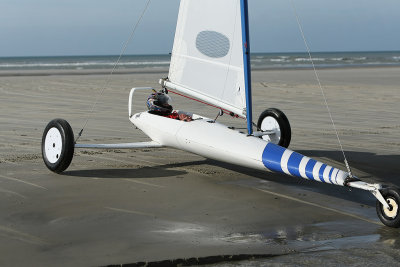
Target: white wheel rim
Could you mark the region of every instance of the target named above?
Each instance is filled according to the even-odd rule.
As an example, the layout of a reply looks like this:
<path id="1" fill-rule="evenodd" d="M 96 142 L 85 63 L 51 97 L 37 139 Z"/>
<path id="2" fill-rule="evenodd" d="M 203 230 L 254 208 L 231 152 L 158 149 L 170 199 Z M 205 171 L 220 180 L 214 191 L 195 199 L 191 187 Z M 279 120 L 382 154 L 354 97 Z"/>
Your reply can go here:
<path id="1" fill-rule="evenodd" d="M 261 124 L 261 131 L 270 131 L 274 132 L 273 134 L 263 135 L 262 138 L 267 141 L 271 142 L 275 144 L 278 144 L 281 138 L 281 132 L 280 127 L 278 121 L 274 118 L 270 116 L 269 116 L 265 118 L 264 118 Z"/>
<path id="2" fill-rule="evenodd" d="M 62 137 L 60 132 L 57 128 L 53 127 L 47 133 L 45 139 L 45 155 L 48 161 L 53 164 L 57 162 L 59 159 L 61 155 L 62 147 Z"/>
<path id="3" fill-rule="evenodd" d="M 384 212 L 386 216 L 391 218 L 395 218 L 398 212 L 398 205 L 394 199 L 393 198 L 389 198 L 388 197 L 387 202 L 392 208 L 390 211 L 388 208 L 384 207 Z"/>

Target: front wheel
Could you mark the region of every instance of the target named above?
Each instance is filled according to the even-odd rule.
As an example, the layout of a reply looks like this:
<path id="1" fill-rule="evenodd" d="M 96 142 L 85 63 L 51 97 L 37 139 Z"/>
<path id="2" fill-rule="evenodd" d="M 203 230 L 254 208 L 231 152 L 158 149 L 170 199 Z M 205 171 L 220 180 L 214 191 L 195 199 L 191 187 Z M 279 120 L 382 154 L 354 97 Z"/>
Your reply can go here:
<path id="1" fill-rule="evenodd" d="M 395 188 L 387 188 L 380 190 L 380 191 L 385 200 L 389 205 L 389 208 L 384 207 L 379 201 L 376 202 L 376 206 L 377 214 L 379 218 L 382 222 L 384 224 L 387 226 L 396 228 L 400 227 L 399 204 L 400 206 L 400 193 L 399 189 Z"/>
<path id="2" fill-rule="evenodd" d="M 42 156 L 45 164 L 48 169 L 56 173 L 60 173 L 67 169 L 71 162 L 73 157 L 74 149 L 74 137 L 72 129 L 68 122 L 62 119 L 54 119 L 48 123 L 44 131 L 42 138 L 42 143 L 41 147 L 42 151 Z"/>
<path id="3" fill-rule="evenodd" d="M 286 148 L 289 146 L 291 139 L 291 129 L 289 121 L 286 116 L 281 110 L 275 108 L 271 108 L 262 112 L 258 120 L 257 126 L 258 130 L 263 132 L 267 131 L 271 133 L 266 135 L 260 137 L 265 140 Z"/>

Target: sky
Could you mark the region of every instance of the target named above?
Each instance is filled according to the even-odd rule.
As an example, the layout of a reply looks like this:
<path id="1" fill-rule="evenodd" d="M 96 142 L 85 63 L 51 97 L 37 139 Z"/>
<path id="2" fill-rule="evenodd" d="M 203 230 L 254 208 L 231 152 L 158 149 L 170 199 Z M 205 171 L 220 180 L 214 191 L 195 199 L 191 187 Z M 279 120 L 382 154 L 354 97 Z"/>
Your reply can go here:
<path id="1" fill-rule="evenodd" d="M 0 57 L 27 56 L 101 55 L 118 55 L 145 6 L 146 0 L 0 0 Z M 312 52 L 325 51 L 387 51 L 400 50 L 400 0 L 293 0 L 307 39 Z M 305 52 L 305 46 L 301 37 L 290 0 L 249 0 L 250 34 L 252 52 Z M 180 0 L 152 0 L 150 5 L 133 39 L 127 48 L 126 54 L 167 54 L 171 52 Z"/>

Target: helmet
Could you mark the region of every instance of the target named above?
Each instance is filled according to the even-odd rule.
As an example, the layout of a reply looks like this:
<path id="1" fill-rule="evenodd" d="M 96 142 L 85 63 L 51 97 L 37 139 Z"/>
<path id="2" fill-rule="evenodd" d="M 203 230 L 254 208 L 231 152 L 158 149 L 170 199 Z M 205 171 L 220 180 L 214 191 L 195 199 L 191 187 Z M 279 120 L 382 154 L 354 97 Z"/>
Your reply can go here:
<path id="1" fill-rule="evenodd" d="M 161 115 L 166 115 L 172 112 L 172 108 L 173 109 L 171 105 L 169 105 L 170 97 L 166 94 L 162 92 L 154 92 L 148 97 L 147 102 L 147 106 L 148 108 L 150 113 Z"/>

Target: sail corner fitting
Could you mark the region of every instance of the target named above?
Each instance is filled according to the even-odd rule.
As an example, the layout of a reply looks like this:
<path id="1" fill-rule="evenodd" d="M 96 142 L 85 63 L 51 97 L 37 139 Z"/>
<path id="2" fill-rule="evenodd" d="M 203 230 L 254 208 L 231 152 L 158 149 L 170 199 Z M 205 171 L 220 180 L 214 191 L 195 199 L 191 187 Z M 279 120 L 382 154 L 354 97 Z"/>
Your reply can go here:
<path id="1" fill-rule="evenodd" d="M 166 78 L 161 78 L 159 81 L 159 83 L 163 88 L 166 87 L 166 82 L 168 81 L 168 77 Z"/>

